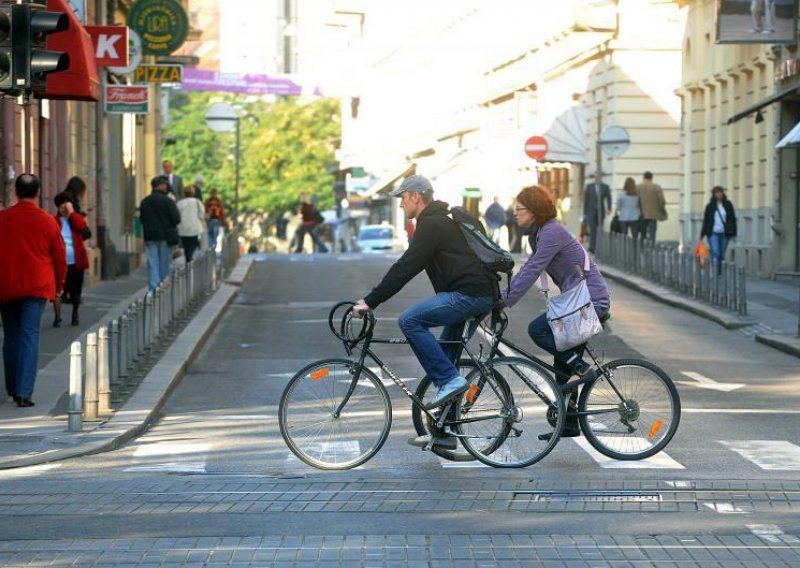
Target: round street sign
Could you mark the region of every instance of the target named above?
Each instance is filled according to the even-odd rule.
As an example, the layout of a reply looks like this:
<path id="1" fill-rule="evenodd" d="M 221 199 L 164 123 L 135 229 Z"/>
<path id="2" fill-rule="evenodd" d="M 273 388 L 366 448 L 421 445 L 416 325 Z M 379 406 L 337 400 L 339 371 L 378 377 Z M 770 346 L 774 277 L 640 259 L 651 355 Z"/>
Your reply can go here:
<path id="1" fill-rule="evenodd" d="M 116 74 L 123 75 L 130 74 L 138 67 L 141 62 L 142 56 L 142 44 L 140 36 L 135 31 L 129 28 L 129 65 L 124 67 L 108 67 L 109 71 Z"/>
<path id="2" fill-rule="evenodd" d="M 622 155 L 626 152 L 630 145 L 630 137 L 626 129 L 620 126 L 614 125 L 610 125 L 603 130 L 600 136 L 599 142 L 604 153 L 612 157 L 617 157 Z"/>
<path id="3" fill-rule="evenodd" d="M 205 115 L 206 126 L 213 131 L 218 132 L 229 132 L 235 127 L 238 116 L 235 110 L 230 104 L 223 102 L 216 102 L 209 107 Z"/>
<path id="4" fill-rule="evenodd" d="M 175 0 L 135 0 L 128 17 L 128 26 L 140 34 L 143 45 L 143 53 L 157 55 L 169 55 L 180 47 L 186 40 L 189 29 L 188 17 L 183 7 Z"/>
<path id="5" fill-rule="evenodd" d="M 548 149 L 548 141 L 542 136 L 532 136 L 525 141 L 524 150 L 527 156 L 533 159 L 541 160 L 546 156 Z"/>

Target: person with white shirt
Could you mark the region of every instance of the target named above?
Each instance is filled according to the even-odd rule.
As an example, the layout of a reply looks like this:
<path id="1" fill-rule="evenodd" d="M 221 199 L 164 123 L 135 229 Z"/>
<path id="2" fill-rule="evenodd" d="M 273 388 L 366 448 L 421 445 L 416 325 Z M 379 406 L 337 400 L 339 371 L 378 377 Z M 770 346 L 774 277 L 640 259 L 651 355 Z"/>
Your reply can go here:
<path id="1" fill-rule="evenodd" d="M 163 174 L 169 181 L 170 191 L 174 197 L 175 200 L 181 200 L 184 196 L 184 188 L 181 176 L 174 173 L 174 167 L 171 160 L 165 160 L 162 162 Z"/>
<path id="2" fill-rule="evenodd" d="M 732 204 L 727 198 L 724 187 L 716 186 L 712 190 L 712 196 L 705 209 L 704 218 L 701 233 L 701 238 L 707 238 L 711 253 L 711 259 L 717 263 L 718 273 L 722 271 L 722 263 L 725 259 L 725 254 L 729 241 L 737 236 L 737 223 L 734 209 Z"/>
<path id="3" fill-rule="evenodd" d="M 205 231 L 205 208 L 201 201 L 195 197 L 195 189 L 193 185 L 185 187 L 185 197 L 176 203 L 180 214 L 180 222 L 178 226 L 178 232 L 185 257 L 187 263 L 191 261 L 195 251 L 200 247 L 200 237 Z"/>

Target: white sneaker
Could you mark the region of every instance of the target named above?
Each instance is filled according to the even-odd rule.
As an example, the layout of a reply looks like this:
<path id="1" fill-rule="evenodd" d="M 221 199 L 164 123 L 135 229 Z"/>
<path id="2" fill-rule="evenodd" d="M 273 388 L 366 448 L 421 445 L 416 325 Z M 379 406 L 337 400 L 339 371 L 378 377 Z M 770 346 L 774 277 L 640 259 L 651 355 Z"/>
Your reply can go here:
<path id="1" fill-rule="evenodd" d="M 442 385 L 437 391 L 436 394 L 429 404 L 425 407 L 428 409 L 432 409 L 441 406 L 452 398 L 456 397 L 469 389 L 469 384 L 464 377 L 459 376 Z"/>

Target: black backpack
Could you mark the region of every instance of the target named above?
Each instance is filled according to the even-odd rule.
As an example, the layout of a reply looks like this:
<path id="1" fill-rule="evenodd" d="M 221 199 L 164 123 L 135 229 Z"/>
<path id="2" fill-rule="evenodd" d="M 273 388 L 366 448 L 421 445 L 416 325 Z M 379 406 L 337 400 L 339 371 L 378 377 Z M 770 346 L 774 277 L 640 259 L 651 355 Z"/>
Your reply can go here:
<path id="1" fill-rule="evenodd" d="M 501 279 L 501 274 L 505 274 L 507 278 L 507 289 L 509 288 L 514 266 L 514 260 L 510 253 L 503 249 L 488 237 L 482 224 L 462 207 L 450 207 L 450 216 L 458 225 L 468 245 L 480 261 L 483 267 L 497 279 L 498 283 Z"/>

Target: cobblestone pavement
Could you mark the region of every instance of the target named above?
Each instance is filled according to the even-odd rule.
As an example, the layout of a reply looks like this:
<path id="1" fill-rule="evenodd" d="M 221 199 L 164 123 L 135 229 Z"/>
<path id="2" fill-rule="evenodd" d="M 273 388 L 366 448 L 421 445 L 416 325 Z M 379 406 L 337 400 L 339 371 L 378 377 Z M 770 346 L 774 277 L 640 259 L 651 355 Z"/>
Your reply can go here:
<path id="1" fill-rule="evenodd" d="M 800 561 L 800 538 L 780 534 L 767 542 L 761 537 L 750 535 L 722 537 L 689 535 L 661 537 L 625 537 L 578 535 L 554 535 L 550 536 L 504 535 L 402 535 L 392 536 L 349 535 L 341 536 L 229 537 L 178 538 L 39 540 L 0 543 L 0 566 L 235 566 L 372 566 L 469 567 L 473 566 L 566 567 L 718 567 L 797 566 Z"/>

